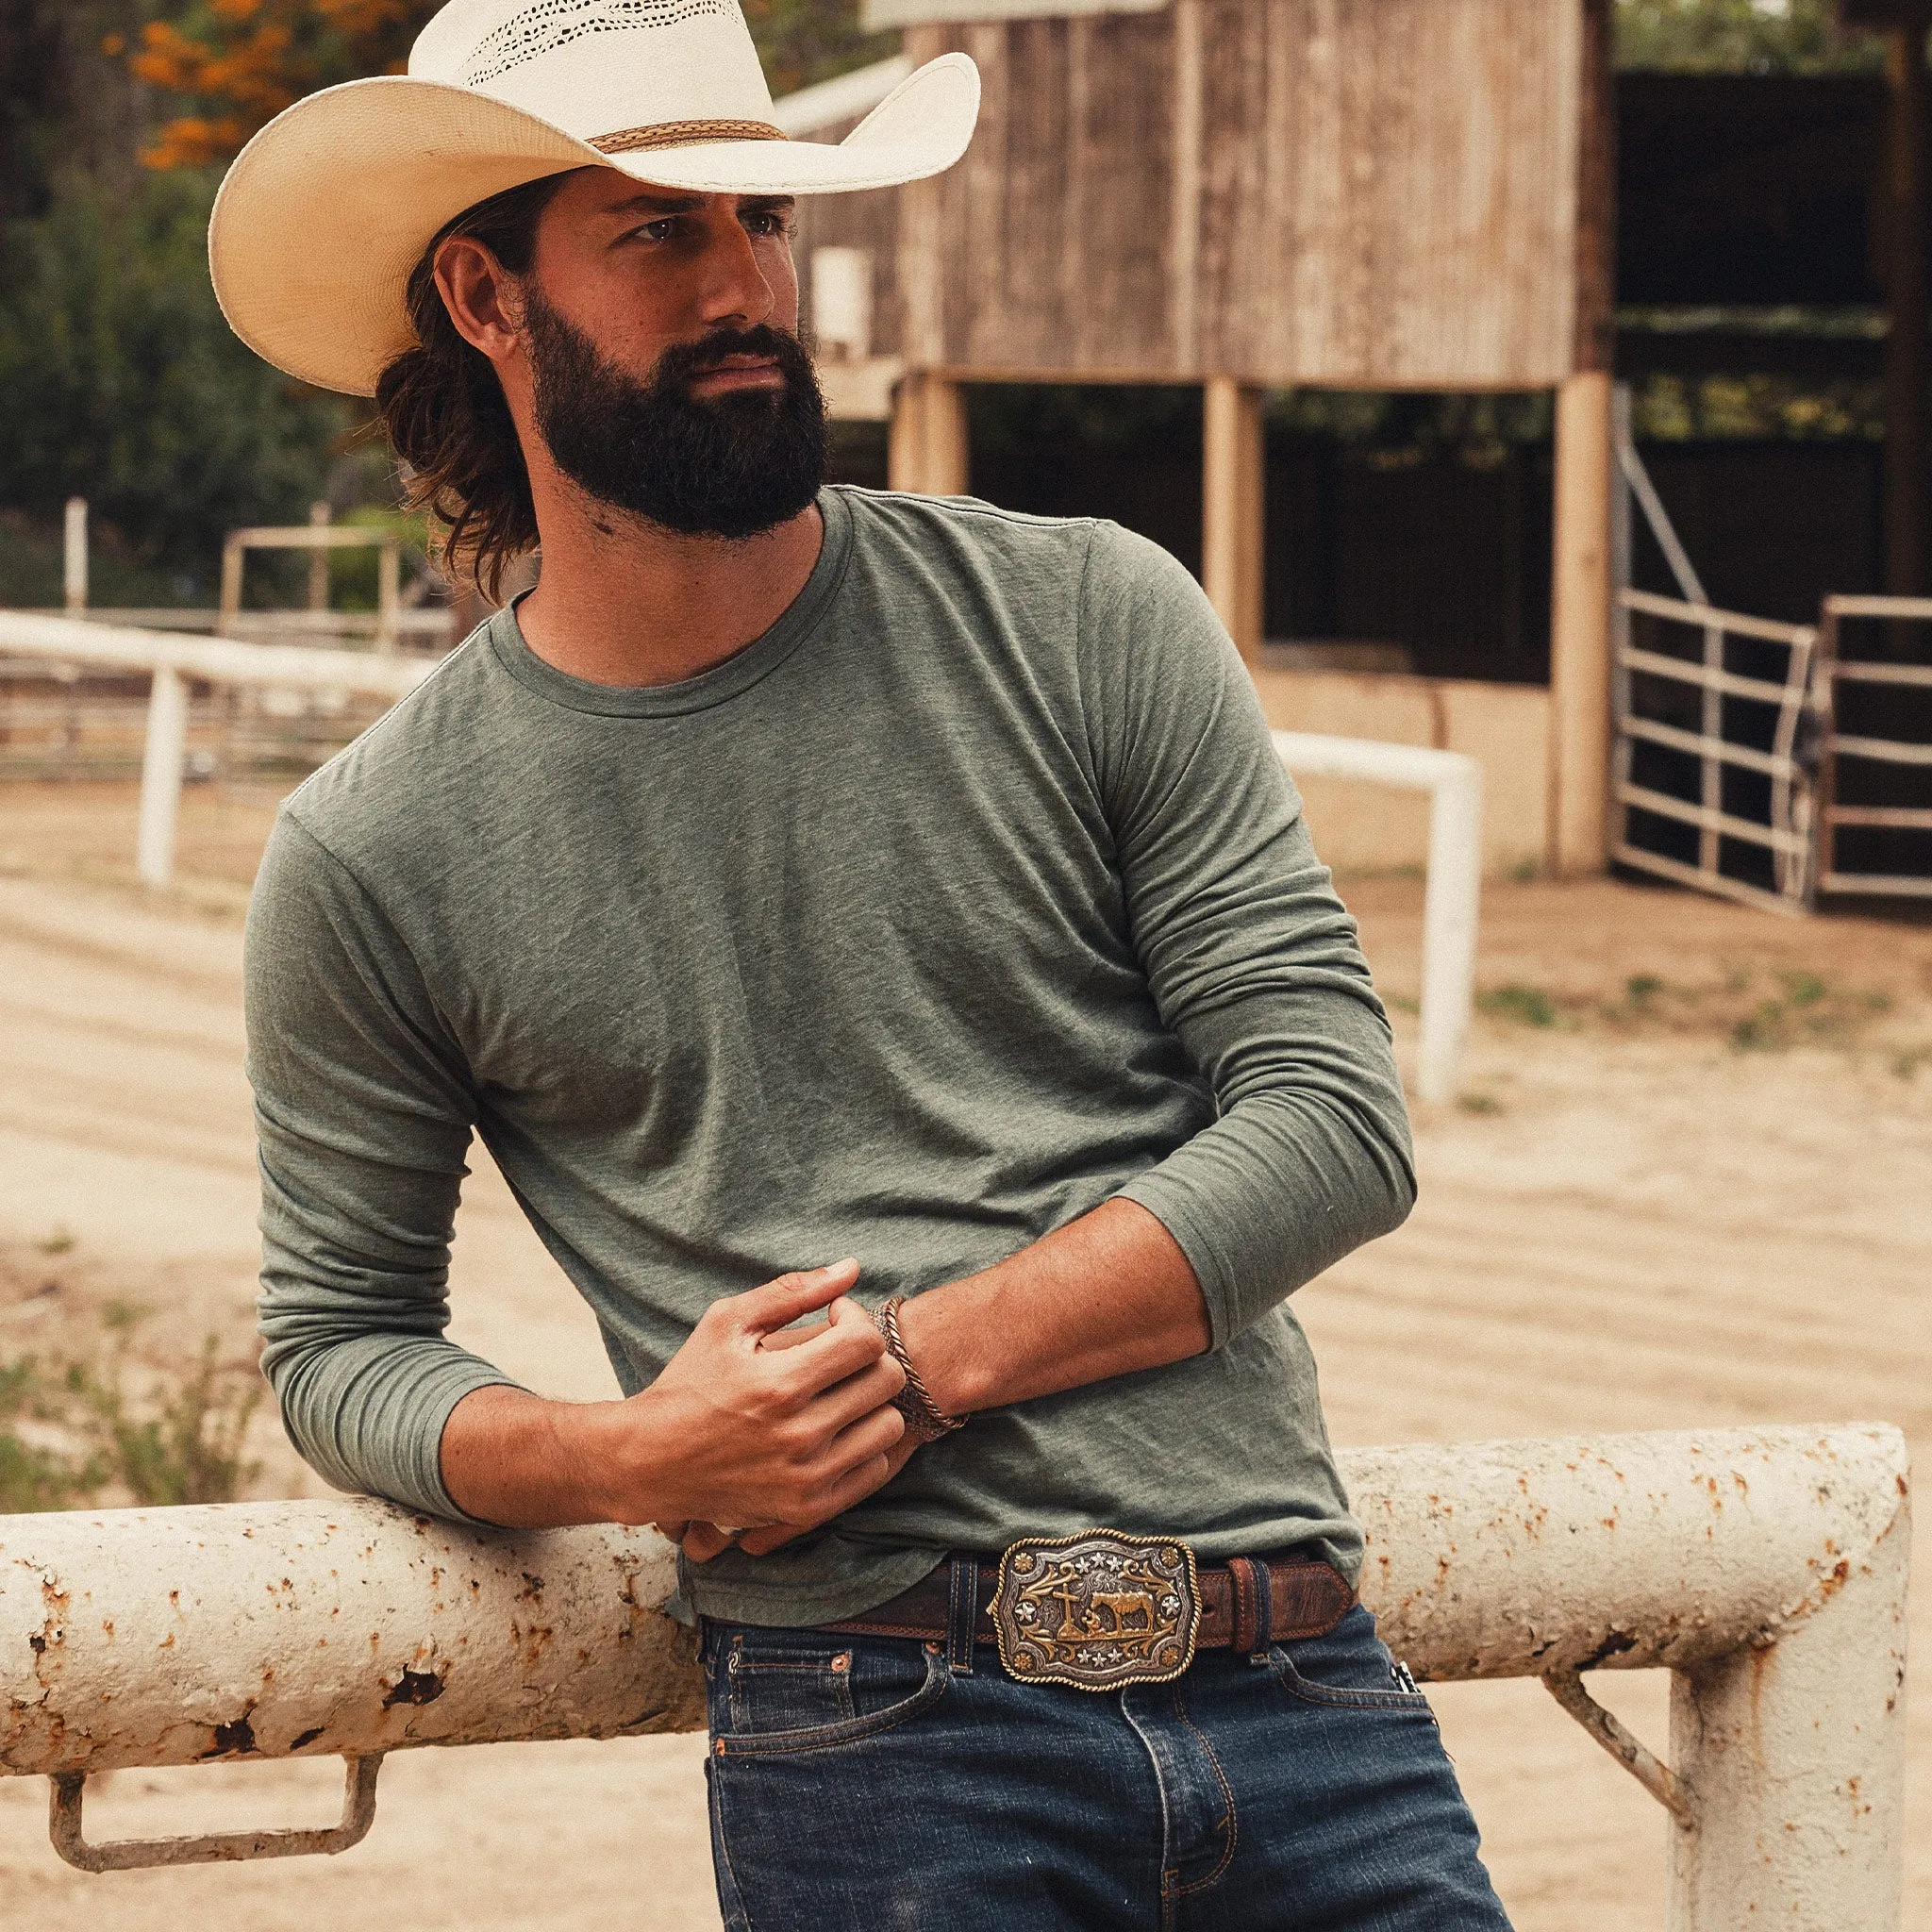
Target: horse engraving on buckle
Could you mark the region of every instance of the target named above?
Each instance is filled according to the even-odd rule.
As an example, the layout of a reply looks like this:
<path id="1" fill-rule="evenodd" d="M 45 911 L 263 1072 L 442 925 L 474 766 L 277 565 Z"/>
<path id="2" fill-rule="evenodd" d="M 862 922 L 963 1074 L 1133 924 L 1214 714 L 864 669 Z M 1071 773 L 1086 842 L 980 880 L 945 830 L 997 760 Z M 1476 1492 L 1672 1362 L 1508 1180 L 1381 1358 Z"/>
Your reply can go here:
<path id="1" fill-rule="evenodd" d="M 992 1609 L 1001 1663 L 1017 1679 L 1104 1691 L 1137 1682 L 1160 1683 L 1180 1676 L 1193 1661 L 1200 1611 L 1195 1558 L 1190 1546 L 1174 1539 L 1134 1539 L 1114 1531 L 1093 1530 L 1057 1539 L 1024 1539 L 1012 1544 L 1002 1557 Z"/>

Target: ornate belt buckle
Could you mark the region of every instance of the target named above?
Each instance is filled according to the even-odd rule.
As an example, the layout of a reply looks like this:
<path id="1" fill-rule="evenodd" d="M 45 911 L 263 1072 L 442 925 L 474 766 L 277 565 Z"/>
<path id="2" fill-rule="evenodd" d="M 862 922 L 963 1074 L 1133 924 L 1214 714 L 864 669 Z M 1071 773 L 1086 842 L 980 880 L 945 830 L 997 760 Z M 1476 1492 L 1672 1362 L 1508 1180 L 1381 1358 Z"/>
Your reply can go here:
<path id="1" fill-rule="evenodd" d="M 1003 1555 L 992 1608 L 1001 1662 L 1020 1681 L 1057 1683 L 1100 1692 L 1137 1682 L 1160 1683 L 1181 1676 L 1193 1660 L 1200 1611 L 1195 1559 L 1190 1545 L 1174 1539 L 1135 1539 L 1108 1529 L 1054 1539 L 1022 1539 Z"/>

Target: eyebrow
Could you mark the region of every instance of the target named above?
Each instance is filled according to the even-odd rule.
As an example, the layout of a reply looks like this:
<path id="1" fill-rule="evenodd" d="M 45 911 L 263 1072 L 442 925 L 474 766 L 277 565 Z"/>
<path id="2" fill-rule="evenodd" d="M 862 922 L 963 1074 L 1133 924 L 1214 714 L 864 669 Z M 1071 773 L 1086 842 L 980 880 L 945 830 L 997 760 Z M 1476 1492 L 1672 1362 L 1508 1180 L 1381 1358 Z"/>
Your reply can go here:
<path id="1" fill-rule="evenodd" d="M 671 215 L 691 211 L 703 207 L 708 197 L 700 195 L 665 195 L 647 192 L 629 197 L 602 210 L 608 216 L 648 211 L 660 215 Z M 745 207 L 755 209 L 771 209 L 795 207 L 795 196 L 784 194 L 742 195 L 740 200 Z"/>

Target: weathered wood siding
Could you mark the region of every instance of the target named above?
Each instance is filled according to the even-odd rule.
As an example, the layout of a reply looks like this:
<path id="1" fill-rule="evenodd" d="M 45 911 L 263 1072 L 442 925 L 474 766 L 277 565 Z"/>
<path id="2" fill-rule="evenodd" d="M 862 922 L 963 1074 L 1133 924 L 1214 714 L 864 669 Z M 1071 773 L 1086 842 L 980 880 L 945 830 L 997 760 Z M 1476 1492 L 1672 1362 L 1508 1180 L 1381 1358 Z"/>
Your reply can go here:
<path id="1" fill-rule="evenodd" d="M 1581 0 L 1177 0 L 1164 13 L 923 27 L 908 33 L 908 51 L 920 58 L 960 47 L 979 62 L 986 89 L 982 125 L 965 160 L 948 175 L 890 194 L 824 199 L 810 208 L 808 239 L 871 246 L 878 277 L 879 351 L 958 375 L 1167 380 L 1225 375 L 1258 383 L 1401 387 L 1535 386 L 1561 380 L 1574 359 Z"/>

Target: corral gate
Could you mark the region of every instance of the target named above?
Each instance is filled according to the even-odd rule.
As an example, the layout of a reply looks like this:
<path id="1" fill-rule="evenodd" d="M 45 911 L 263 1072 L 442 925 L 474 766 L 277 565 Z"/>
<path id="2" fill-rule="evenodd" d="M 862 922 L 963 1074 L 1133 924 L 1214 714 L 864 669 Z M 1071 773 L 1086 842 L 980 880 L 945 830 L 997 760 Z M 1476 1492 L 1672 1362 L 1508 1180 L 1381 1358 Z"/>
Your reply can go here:
<path id="1" fill-rule="evenodd" d="M 1807 909 L 1813 891 L 1809 709 L 1818 632 L 1813 628 L 1713 609 L 1655 489 L 1631 436 L 1628 390 L 1617 387 L 1612 425 L 1619 481 L 1613 500 L 1613 858 L 1630 867 L 1721 895 L 1791 914 Z M 1676 600 L 1632 589 L 1633 505 L 1640 508 L 1682 593 Z"/>
<path id="2" fill-rule="evenodd" d="M 1834 596 L 1825 598 L 1815 694 L 1820 726 L 1819 889 L 1827 891 L 1932 898 L 1932 599 L 1876 596 Z M 1848 641 L 1869 648 L 1874 628 L 1889 648 L 1883 658 L 1845 654 Z"/>

